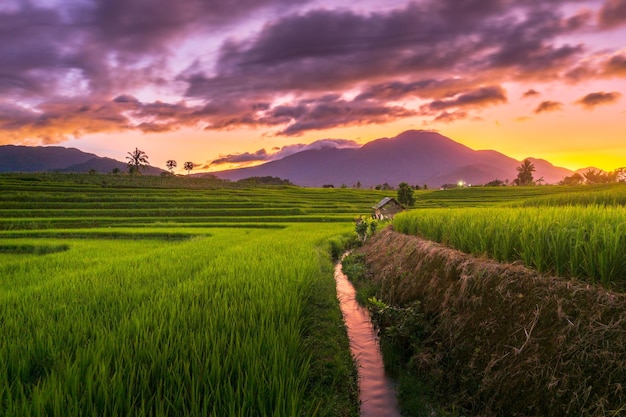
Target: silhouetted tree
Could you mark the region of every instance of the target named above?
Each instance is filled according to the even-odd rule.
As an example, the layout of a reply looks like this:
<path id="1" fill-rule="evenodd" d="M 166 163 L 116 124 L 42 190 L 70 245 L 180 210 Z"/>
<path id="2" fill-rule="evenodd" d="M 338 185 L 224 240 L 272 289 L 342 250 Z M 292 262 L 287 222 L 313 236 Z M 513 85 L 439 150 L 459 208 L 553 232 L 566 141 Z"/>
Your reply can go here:
<path id="1" fill-rule="evenodd" d="M 495 179 L 485 184 L 485 186 L 494 187 L 500 186 L 504 186 L 504 181 L 497 179 Z"/>
<path id="2" fill-rule="evenodd" d="M 579 173 L 574 173 L 574 174 L 570 176 L 566 176 L 560 183 L 562 185 L 578 185 L 584 183 L 584 177 Z"/>
<path id="3" fill-rule="evenodd" d="M 527 158 L 517 169 L 518 175 L 514 182 L 517 185 L 523 186 L 526 185 L 534 185 L 532 172 L 536 171 L 534 165 Z"/>
<path id="4" fill-rule="evenodd" d="M 173 171 L 176 166 L 177 168 L 177 162 L 174 160 L 167 160 L 166 162 L 166 166 L 169 171 L 173 174 Z"/>
<path id="5" fill-rule="evenodd" d="M 614 171 L 610 173 L 606 172 L 596 169 L 588 169 L 583 175 L 587 183 L 592 184 L 598 184 L 616 182 L 618 173 Z"/>
<path id="6" fill-rule="evenodd" d="M 386 181 L 385 183 L 381 185 L 381 184 L 375 186 L 375 189 L 378 190 L 391 190 L 393 189 Z"/>
<path id="7" fill-rule="evenodd" d="M 415 199 L 413 195 L 413 189 L 405 181 L 399 184 L 397 192 L 397 198 L 399 203 L 407 207 L 411 207 L 415 204 Z"/>
<path id="8" fill-rule="evenodd" d="M 137 148 L 132 152 L 128 152 L 128 156 L 126 157 L 130 173 L 135 173 L 139 174 L 140 168 L 144 168 L 149 166 L 148 156 L 145 152 L 140 150 Z"/>
<path id="9" fill-rule="evenodd" d="M 189 176 L 190 172 L 194 167 L 194 163 L 189 161 L 184 163 L 184 168 L 188 173 Z"/>
<path id="10" fill-rule="evenodd" d="M 265 185 L 294 185 L 287 179 L 282 179 L 278 177 L 266 176 L 261 177 L 248 177 L 237 181 L 236 183 L 239 184 L 248 186 Z M 219 179 L 216 176 L 215 179 Z"/>

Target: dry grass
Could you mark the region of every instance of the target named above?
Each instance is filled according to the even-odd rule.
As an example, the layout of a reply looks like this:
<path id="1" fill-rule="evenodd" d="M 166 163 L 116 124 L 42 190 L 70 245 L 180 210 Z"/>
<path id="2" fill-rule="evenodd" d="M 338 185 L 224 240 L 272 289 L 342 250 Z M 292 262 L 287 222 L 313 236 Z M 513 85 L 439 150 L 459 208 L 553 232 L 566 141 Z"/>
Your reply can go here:
<path id="1" fill-rule="evenodd" d="M 451 402 L 480 416 L 609 416 L 626 415 L 626 294 L 614 293 L 599 287 L 554 277 L 542 276 L 535 271 L 513 264 L 503 264 L 465 254 L 422 239 L 397 233 L 387 228 L 373 238 L 360 250 L 366 257 L 369 269 L 381 289 L 380 296 L 385 303 L 402 306 L 418 299 L 431 325 L 422 349 L 414 354 L 408 365 L 410 370 L 433 381 L 439 392 Z"/>

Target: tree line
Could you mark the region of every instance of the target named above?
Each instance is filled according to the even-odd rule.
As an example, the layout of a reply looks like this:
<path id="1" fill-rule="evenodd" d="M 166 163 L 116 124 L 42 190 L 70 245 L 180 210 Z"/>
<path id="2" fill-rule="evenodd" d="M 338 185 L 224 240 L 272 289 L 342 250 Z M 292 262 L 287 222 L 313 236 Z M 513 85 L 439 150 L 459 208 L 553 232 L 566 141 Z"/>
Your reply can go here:
<path id="1" fill-rule="evenodd" d="M 150 166 L 149 159 L 147 153 L 135 147 L 135 150 L 127 153 L 129 154 L 126 157 L 127 161 L 128 171 L 131 174 L 139 174 L 141 169 L 145 170 Z M 174 175 L 173 169 L 177 167 L 177 160 L 166 160 L 166 166 L 170 173 L 170 174 Z M 195 167 L 194 163 L 190 161 L 186 161 L 183 166 L 189 176 L 190 171 Z"/>

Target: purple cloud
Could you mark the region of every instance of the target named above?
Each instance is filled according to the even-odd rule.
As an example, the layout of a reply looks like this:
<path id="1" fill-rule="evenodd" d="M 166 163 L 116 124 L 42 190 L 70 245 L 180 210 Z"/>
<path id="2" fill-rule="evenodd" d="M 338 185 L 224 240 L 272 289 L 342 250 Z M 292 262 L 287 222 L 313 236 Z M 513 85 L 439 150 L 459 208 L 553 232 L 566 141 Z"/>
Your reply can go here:
<path id="1" fill-rule="evenodd" d="M 537 107 L 534 111 L 535 114 L 538 114 L 546 112 L 552 112 L 557 111 L 562 109 L 563 105 L 562 103 L 554 101 L 542 101 Z"/>
<path id="2" fill-rule="evenodd" d="M 298 117 L 292 117 L 286 128 L 280 131 L 280 135 L 291 136 L 298 135 L 306 131 L 315 130 L 320 130 L 333 127 L 359 125 L 369 123 L 384 123 L 416 115 L 416 112 L 399 106 L 388 106 L 380 104 L 358 101 L 348 101 L 340 99 L 330 101 L 324 100 L 308 100 L 299 102 L 296 106 L 281 106 L 276 113 L 271 111 L 265 120 L 275 120 L 280 123 L 285 122 L 284 115 L 290 112 Z"/>
<path id="3" fill-rule="evenodd" d="M 588 94 L 575 102 L 577 104 L 588 110 L 593 110 L 596 106 L 612 104 L 621 98 L 622 94 L 618 92 L 611 92 L 607 93 L 603 92 L 596 92 Z"/>
<path id="4" fill-rule="evenodd" d="M 481 107 L 507 103 L 506 94 L 501 86 L 510 81 L 583 80 L 625 75 L 625 55 L 617 53 L 605 61 L 589 64 L 589 46 L 567 42 L 574 34 L 612 29 L 626 22 L 626 0 L 607 0 L 595 15 L 588 9 L 572 12 L 564 5 L 594 4 L 585 0 L 555 0 L 548 5 L 538 0 L 428 0 L 410 2 L 395 8 L 314 8 L 314 2 L 294 0 L 179 0 L 152 0 L 148 10 L 145 0 L 89 0 L 70 2 L 51 0 L 44 2 L 22 2 L 18 7 L 0 9 L 0 58 L 0 93 L 6 102 L 0 110 L 0 127 L 4 141 L 18 142 L 23 140 L 60 141 L 90 133 L 126 131 L 163 132 L 191 126 L 217 130 L 243 127 L 271 129 L 276 134 L 290 136 L 334 127 L 385 123 L 408 117 L 433 117 L 447 123 L 467 117 Z M 242 21 L 247 24 L 245 32 L 235 30 Z M 194 44 L 191 39 L 205 38 L 206 42 Z M 418 110 L 419 100 L 429 102 Z"/>
<path id="5" fill-rule="evenodd" d="M 449 123 L 456 122 L 454 121 L 466 119 L 468 116 L 467 112 L 461 111 L 455 111 L 450 113 L 446 111 L 445 111 L 440 114 L 433 120 L 434 122 Z"/>
<path id="6" fill-rule="evenodd" d="M 532 97 L 540 95 L 541 94 L 537 91 L 533 89 L 528 89 L 530 90 L 525 91 L 522 96 L 524 98 Z"/>
<path id="7" fill-rule="evenodd" d="M 617 54 L 612 56 L 605 65 L 604 72 L 606 75 L 613 76 L 619 76 L 621 77 L 626 76 L 626 52 L 621 54 Z"/>
<path id="8" fill-rule="evenodd" d="M 378 84 L 374 84 L 365 88 L 354 100 L 381 100 L 392 101 L 415 97 L 424 98 L 446 97 L 455 95 L 458 91 L 462 91 L 474 87 L 473 81 L 455 78 L 447 79 L 427 79 L 411 82 L 394 81 Z"/>
<path id="9" fill-rule="evenodd" d="M 293 154 L 310 150 L 316 150 L 328 148 L 341 149 L 351 149 L 361 147 L 355 141 L 343 139 L 323 139 L 307 144 L 297 144 L 285 146 L 279 149 L 274 149 L 274 152 L 267 152 L 264 148 L 252 153 L 245 152 L 245 153 L 225 155 L 207 164 L 206 167 L 213 165 L 219 165 L 229 163 L 244 165 L 248 165 L 255 162 L 266 162 L 281 159 Z"/>
<path id="10" fill-rule="evenodd" d="M 626 24 L 626 0 L 607 0 L 604 4 L 599 13 L 599 21 L 600 25 L 606 28 L 613 28 L 621 25 Z"/>
<path id="11" fill-rule="evenodd" d="M 211 162 L 211 165 L 218 165 L 228 163 L 243 163 L 250 162 L 267 161 L 269 157 L 268 153 L 265 149 L 261 149 L 253 153 L 245 152 L 245 153 L 225 155 Z"/>
<path id="12" fill-rule="evenodd" d="M 192 97 L 237 96 L 244 94 L 267 94 L 286 91 L 314 91 L 347 88 L 372 79 L 460 72 L 486 72 L 505 69 L 512 75 L 526 74 L 531 77 L 534 72 L 557 72 L 584 50 L 580 45 L 553 45 L 550 40 L 574 30 L 557 11 L 532 10 L 521 20 L 518 14 L 505 8 L 505 2 L 495 1 L 482 2 L 468 1 L 461 4 L 410 3 L 402 9 L 364 15 L 349 11 L 314 10 L 302 15 L 291 15 L 266 26 L 256 37 L 245 40 L 227 42 L 223 45 L 218 59 L 216 75 L 208 76 L 201 71 L 180 76 L 188 85 L 187 94 Z M 421 81 L 404 83 L 404 87 L 419 89 Z M 395 80 L 385 84 L 393 88 Z"/>
<path id="13" fill-rule="evenodd" d="M 436 111 L 456 107 L 464 107 L 477 108 L 499 104 L 506 103 L 507 101 L 506 93 L 502 87 L 498 86 L 488 86 L 486 87 L 481 87 L 475 90 L 462 93 L 453 98 L 442 100 L 433 101 L 428 106 L 428 108 Z"/>

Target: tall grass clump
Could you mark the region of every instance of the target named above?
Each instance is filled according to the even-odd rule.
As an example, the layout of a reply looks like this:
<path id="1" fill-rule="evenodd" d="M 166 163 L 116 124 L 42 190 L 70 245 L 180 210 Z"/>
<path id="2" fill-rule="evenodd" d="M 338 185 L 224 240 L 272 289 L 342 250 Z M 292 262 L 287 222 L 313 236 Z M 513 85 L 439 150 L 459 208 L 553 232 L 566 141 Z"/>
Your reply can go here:
<path id="1" fill-rule="evenodd" d="M 510 262 L 519 261 L 541 272 L 582 279 L 592 283 L 598 283 L 612 289 L 626 290 L 626 212 L 620 207 L 594 206 L 565 206 L 559 207 L 494 208 L 434 209 L 417 210 L 398 214 L 394 220 L 394 229 L 400 232 L 420 236 L 478 256 L 488 256 L 500 261 Z"/>
<path id="2" fill-rule="evenodd" d="M 568 206 L 572 205 L 585 206 L 593 205 L 604 206 L 622 206 L 626 205 L 626 184 L 622 183 L 617 184 L 589 185 L 574 187 L 572 191 L 564 193 L 547 195 L 531 198 L 514 204 L 518 206 L 529 207 L 554 206 Z"/>

